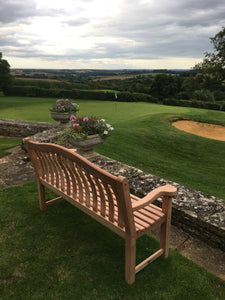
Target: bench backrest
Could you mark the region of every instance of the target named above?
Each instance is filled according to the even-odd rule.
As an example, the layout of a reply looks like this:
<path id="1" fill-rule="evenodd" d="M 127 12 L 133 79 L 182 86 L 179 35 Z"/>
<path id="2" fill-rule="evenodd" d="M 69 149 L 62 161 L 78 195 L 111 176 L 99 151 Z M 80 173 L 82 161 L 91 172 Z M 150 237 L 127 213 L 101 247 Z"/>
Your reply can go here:
<path id="1" fill-rule="evenodd" d="M 114 226 L 124 231 L 130 232 L 134 231 L 134 223 L 128 182 L 127 178 L 121 176 L 117 177 L 101 169 L 78 154 L 74 151 L 55 144 L 45 143 L 40 143 L 32 142 L 29 138 L 25 138 L 25 143 L 30 155 L 36 171 L 38 178 L 50 185 L 53 186 L 58 190 L 72 199 L 74 199 L 90 210 L 94 212 L 100 217 L 108 221 L 112 224 L 112 231 Z"/>

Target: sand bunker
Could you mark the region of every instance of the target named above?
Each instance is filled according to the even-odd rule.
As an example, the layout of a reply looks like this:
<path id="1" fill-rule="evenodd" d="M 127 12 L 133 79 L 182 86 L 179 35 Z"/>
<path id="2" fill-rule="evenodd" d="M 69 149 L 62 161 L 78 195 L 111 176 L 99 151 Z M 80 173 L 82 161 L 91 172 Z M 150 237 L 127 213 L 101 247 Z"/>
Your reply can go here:
<path id="1" fill-rule="evenodd" d="M 192 121 L 190 120 L 178 120 L 180 121 L 173 122 L 172 125 L 178 129 L 200 136 L 207 138 L 218 140 L 225 141 L 225 127 L 223 126 L 211 124 L 204 123 Z"/>

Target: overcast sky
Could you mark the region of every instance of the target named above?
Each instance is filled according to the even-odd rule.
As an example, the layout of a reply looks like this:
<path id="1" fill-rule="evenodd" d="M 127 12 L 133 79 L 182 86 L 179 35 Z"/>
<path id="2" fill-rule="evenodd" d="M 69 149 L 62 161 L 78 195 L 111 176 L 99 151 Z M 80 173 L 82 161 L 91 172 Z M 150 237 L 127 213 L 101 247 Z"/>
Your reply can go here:
<path id="1" fill-rule="evenodd" d="M 205 52 L 214 50 L 209 40 L 225 26 L 225 0 L 0 0 L 0 50 L 3 54 L 3 58 L 7 59 L 12 68 L 47 68 L 76 69 L 80 68 L 113 69 L 143 68 L 148 69 L 162 68 L 173 69 L 184 69 L 191 68 L 204 57 Z"/>

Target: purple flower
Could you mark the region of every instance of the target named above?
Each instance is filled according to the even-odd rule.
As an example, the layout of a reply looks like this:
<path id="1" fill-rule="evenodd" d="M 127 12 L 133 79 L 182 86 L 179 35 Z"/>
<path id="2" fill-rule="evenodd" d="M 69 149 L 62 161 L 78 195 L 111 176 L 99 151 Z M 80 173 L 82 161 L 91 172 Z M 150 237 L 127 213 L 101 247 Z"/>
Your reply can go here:
<path id="1" fill-rule="evenodd" d="M 79 105 L 75 103 L 70 102 L 70 100 L 68 99 L 58 99 L 55 104 L 52 108 L 51 111 L 55 112 L 59 111 L 57 112 L 75 112 L 79 110 Z"/>

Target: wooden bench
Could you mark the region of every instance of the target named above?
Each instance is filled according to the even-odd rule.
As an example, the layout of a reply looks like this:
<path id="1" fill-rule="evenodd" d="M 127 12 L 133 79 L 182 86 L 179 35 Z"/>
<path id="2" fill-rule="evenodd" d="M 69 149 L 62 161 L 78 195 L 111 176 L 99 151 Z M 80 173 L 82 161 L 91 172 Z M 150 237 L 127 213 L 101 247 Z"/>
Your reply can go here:
<path id="1" fill-rule="evenodd" d="M 157 188 L 141 199 L 131 194 L 130 194 L 128 182 L 127 178 L 120 176 L 117 177 L 101 169 L 73 151 L 58 145 L 47 143 L 39 143 L 33 142 L 28 138 L 24 139 L 32 161 L 36 170 L 39 196 L 40 210 L 45 211 L 48 205 L 52 204 L 60 200 L 64 199 L 83 211 L 125 239 L 125 279 L 128 284 L 132 284 L 135 280 L 135 274 L 145 267 L 151 262 L 160 256 L 167 257 L 169 252 L 168 248 L 171 216 L 172 197 L 176 195 L 177 191 L 175 187 L 168 185 Z M 161 226 L 160 249 L 136 266 L 136 239 L 149 232 L 157 226 Z M 60 197 L 46 202 L 45 195 L 45 187 L 55 192 Z M 151 203 L 158 197 L 163 197 L 162 208 L 157 207 Z"/>

